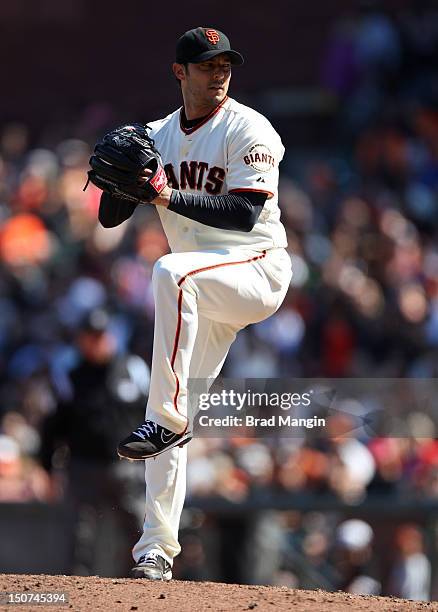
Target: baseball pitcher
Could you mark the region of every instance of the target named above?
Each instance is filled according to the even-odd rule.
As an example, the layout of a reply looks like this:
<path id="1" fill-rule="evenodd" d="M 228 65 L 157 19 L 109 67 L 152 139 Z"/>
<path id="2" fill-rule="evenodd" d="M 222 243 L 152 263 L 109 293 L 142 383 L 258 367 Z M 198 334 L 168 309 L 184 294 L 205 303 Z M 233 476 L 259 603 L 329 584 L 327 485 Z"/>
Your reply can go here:
<path id="1" fill-rule="evenodd" d="M 192 436 L 192 424 L 188 409 L 188 379 L 204 379 L 212 383 L 219 373 L 238 331 L 275 313 L 284 300 L 291 278 L 291 261 L 286 249 L 287 243 L 278 205 L 279 164 L 283 158 L 284 148 L 279 136 L 265 117 L 228 96 L 232 66 L 244 64 L 242 55 L 231 48 L 226 34 L 212 28 L 198 27 L 185 33 L 177 42 L 173 72 L 181 87 L 183 106 L 166 117 L 145 126 L 138 124 L 123 126 L 109 133 L 97 144 L 90 162 L 89 180 L 103 190 L 98 217 L 105 227 L 113 227 L 129 218 L 139 204 L 155 205 L 172 252 L 157 260 L 153 272 L 155 322 L 150 391 L 144 422 L 120 443 L 117 450 L 120 457 L 132 460 L 146 460 L 146 509 L 143 533 L 132 551 L 136 564 L 132 571 L 134 577 L 168 581 L 172 576 L 173 559 L 179 554 L 178 529 L 185 496 L 187 445 Z"/>

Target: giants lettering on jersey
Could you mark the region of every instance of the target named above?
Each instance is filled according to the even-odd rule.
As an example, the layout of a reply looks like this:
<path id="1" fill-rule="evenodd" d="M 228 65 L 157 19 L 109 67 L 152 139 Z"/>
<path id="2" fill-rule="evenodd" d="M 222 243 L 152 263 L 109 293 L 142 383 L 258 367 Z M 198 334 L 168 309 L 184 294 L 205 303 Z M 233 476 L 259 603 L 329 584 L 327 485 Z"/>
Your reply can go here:
<path id="1" fill-rule="evenodd" d="M 243 159 L 244 163 L 259 172 L 267 172 L 275 167 L 275 160 L 269 148 L 265 145 L 260 144 L 256 144 L 251 147 L 248 152 Z"/>
<path id="2" fill-rule="evenodd" d="M 179 181 L 172 163 L 166 164 L 164 168 L 167 176 L 168 183 L 171 188 L 184 190 L 187 189 L 203 191 L 204 189 L 208 194 L 215 195 L 220 194 L 225 178 L 225 170 L 217 166 L 209 167 L 208 163 L 195 161 L 182 161 L 179 169 Z"/>

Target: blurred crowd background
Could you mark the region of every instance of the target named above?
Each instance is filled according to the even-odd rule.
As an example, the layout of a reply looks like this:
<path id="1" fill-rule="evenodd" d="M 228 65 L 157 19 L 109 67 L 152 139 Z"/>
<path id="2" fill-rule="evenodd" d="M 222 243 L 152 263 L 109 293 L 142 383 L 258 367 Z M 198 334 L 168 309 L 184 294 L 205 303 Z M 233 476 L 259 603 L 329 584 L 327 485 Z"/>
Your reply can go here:
<path id="1" fill-rule="evenodd" d="M 241 331 L 222 372 L 232 378 L 297 377 L 436 378 L 438 363 L 438 14 L 433 2 L 403 2 L 403 10 L 387 10 L 385 3 L 363 2 L 331 16 L 319 41 L 311 87 L 239 87 L 230 94 L 268 115 L 283 138 L 287 152 L 281 167 L 280 204 L 295 275 L 283 306 L 273 318 Z M 116 461 L 114 447 L 142 419 L 148 391 L 154 316 L 151 275 L 154 262 L 169 250 L 154 207 L 140 207 L 131 221 L 108 231 L 96 222 L 100 192 L 91 185 L 83 192 L 89 156 L 97 136 L 126 119 L 147 120 L 165 114 L 171 107 L 153 116 L 127 116 L 126 105 L 90 101 L 67 122 L 48 116 L 38 125 L 10 112 L 0 127 L 0 504 L 67 504 L 73 513 L 69 572 L 124 576 L 143 515 L 143 467 Z M 194 439 L 189 446 L 188 503 L 183 516 L 182 554 L 175 562 L 176 577 L 276 584 L 423 599 L 438 598 L 437 548 L 438 454 L 436 406 L 431 411 L 418 408 L 405 419 L 405 431 L 384 437 L 356 434 L 353 415 L 333 415 L 322 437 L 270 440 L 250 439 Z M 25 550 L 21 570 L 27 571 Z M 281 495 L 281 509 L 273 502 Z"/>

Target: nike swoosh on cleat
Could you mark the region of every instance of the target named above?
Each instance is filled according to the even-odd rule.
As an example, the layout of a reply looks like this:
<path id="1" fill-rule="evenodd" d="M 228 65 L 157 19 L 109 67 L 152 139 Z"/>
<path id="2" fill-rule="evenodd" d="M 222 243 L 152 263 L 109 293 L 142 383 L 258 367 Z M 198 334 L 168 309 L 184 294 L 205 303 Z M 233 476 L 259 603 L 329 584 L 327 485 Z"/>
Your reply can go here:
<path id="1" fill-rule="evenodd" d="M 162 442 L 166 444 L 166 443 L 170 442 L 175 435 L 176 435 L 174 432 L 166 433 L 163 431 L 161 433 L 161 438 Z"/>

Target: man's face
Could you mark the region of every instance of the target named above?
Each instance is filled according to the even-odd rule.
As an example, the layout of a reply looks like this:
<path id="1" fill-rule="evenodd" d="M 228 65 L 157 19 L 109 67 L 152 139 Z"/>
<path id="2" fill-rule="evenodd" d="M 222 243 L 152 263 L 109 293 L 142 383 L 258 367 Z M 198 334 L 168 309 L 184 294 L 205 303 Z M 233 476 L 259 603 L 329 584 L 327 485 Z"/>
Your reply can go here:
<path id="1" fill-rule="evenodd" d="M 231 62 L 228 54 L 224 53 L 216 56 L 209 60 L 195 64 L 191 63 L 186 67 L 180 64 L 174 64 L 174 73 L 181 82 L 182 91 L 186 103 L 197 106 L 202 107 L 214 108 L 221 103 L 227 94 L 229 86 L 231 74 Z"/>

